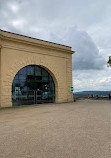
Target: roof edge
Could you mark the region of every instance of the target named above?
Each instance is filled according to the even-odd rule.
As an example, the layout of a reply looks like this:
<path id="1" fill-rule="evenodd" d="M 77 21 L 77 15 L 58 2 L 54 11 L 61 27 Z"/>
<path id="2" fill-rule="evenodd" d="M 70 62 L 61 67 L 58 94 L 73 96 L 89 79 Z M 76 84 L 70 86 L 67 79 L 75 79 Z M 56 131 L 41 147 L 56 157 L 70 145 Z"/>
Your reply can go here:
<path id="1" fill-rule="evenodd" d="M 63 49 L 65 51 L 72 52 L 72 54 L 76 52 L 74 51 L 72 51 L 72 47 L 60 44 L 52 42 L 39 39 L 28 36 L 23 35 L 11 32 L 0 29 L 0 34 L 4 37 L 13 38 L 19 40 L 20 40 L 24 41 L 22 40 L 36 44 L 44 45 L 45 46 L 53 47 L 59 49 Z"/>

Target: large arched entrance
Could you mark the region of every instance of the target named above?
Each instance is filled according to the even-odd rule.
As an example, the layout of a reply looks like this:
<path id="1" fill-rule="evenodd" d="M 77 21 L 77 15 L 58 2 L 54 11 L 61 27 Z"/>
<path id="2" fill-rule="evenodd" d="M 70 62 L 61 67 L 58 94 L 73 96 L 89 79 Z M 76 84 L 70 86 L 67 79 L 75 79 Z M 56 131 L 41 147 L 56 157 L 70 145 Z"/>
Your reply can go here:
<path id="1" fill-rule="evenodd" d="M 54 103 L 55 101 L 55 85 L 52 77 L 49 73 L 48 71 L 47 71 L 43 68 L 39 66 L 33 65 L 28 65 L 19 70 L 17 74 L 15 76 L 12 85 L 12 104 L 13 106 L 26 105 L 36 104 L 49 103 Z"/>

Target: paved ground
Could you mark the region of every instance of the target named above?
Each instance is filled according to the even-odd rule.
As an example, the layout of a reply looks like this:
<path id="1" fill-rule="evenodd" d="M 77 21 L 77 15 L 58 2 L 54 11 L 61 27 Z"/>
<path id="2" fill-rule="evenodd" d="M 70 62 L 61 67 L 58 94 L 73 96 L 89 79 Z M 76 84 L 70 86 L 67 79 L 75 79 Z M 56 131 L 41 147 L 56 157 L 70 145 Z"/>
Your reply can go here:
<path id="1" fill-rule="evenodd" d="M 78 102 L 66 104 L 59 104 L 36 106 L 7 109 L 0 110 L 0 158 L 111 158 L 111 102 L 107 101 L 78 101 Z"/>

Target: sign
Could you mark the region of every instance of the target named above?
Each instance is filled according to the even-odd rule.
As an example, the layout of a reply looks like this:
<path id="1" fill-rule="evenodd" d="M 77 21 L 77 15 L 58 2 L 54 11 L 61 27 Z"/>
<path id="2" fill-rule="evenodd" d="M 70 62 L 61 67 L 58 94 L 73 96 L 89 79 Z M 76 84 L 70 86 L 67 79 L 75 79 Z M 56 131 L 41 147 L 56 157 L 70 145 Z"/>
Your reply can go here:
<path id="1" fill-rule="evenodd" d="M 74 88 L 75 87 L 69 87 L 69 91 L 72 92 L 73 92 Z"/>

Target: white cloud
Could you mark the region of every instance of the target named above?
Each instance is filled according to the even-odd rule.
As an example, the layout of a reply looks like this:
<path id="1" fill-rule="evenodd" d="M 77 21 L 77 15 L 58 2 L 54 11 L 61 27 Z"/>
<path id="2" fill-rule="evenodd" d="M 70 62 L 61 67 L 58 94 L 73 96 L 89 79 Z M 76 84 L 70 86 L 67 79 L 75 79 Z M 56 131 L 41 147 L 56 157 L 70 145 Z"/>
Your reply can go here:
<path id="1" fill-rule="evenodd" d="M 15 4 L 11 4 L 10 7 L 13 12 L 13 13 L 17 13 L 19 11 L 19 7 Z"/>
<path id="2" fill-rule="evenodd" d="M 90 69 L 103 69 L 105 64 L 105 60 L 101 54 L 100 53 L 96 45 L 92 39 L 88 34 L 86 31 L 80 30 L 76 27 L 71 27 L 73 28 L 70 28 L 66 35 L 66 36 L 65 40 L 67 44 L 71 45 L 76 52 L 73 56 L 73 69 L 82 69 L 80 70 L 87 69 L 85 70 Z"/>
<path id="3" fill-rule="evenodd" d="M 111 77 L 110 73 L 111 75 L 110 71 L 111 73 L 111 68 L 106 68 L 103 70 L 88 70 L 90 71 L 86 70 L 88 71 L 84 70 L 77 70 L 79 71 L 75 70 L 73 72 L 73 84 L 75 91 L 82 91 L 87 90 L 85 91 L 92 90 L 106 90 L 110 91 L 111 89 Z"/>
<path id="4" fill-rule="evenodd" d="M 18 20 L 13 20 L 11 23 L 13 24 L 11 25 L 17 28 L 25 27 L 24 26 L 24 20 L 20 19 L 16 19 Z"/>
<path id="5" fill-rule="evenodd" d="M 73 56 L 73 80 L 76 90 L 109 90 L 111 86 L 110 81 L 110 69 L 111 68 L 107 69 L 107 64 L 108 56 L 111 55 L 111 0 L 107 0 L 107 2 L 104 0 L 68 0 L 70 1 L 64 0 L 54 0 L 56 1 L 48 0 L 33 0 L 29 1 L 25 0 L 0 0 L 0 28 L 5 30 L 10 31 L 21 34 L 55 42 L 63 44 L 67 44 L 73 47 L 76 52 Z"/>

